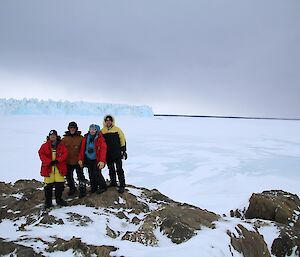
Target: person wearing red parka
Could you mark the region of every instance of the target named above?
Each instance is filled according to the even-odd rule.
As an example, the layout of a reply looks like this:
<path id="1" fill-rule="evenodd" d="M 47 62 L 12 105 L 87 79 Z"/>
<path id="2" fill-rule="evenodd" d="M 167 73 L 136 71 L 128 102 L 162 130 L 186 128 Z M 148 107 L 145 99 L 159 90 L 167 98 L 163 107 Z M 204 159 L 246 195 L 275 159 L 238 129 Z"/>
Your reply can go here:
<path id="1" fill-rule="evenodd" d="M 99 126 L 95 124 L 91 124 L 89 127 L 89 131 L 83 138 L 79 155 L 79 159 L 78 164 L 82 167 L 87 167 L 88 169 L 89 176 L 91 187 L 91 193 L 97 192 L 99 194 L 104 193 L 107 189 L 106 183 L 101 171 L 105 167 L 106 161 L 106 154 L 107 148 L 105 140 L 101 132 Z"/>
<path id="2" fill-rule="evenodd" d="M 67 173 L 67 167 L 66 162 L 68 153 L 66 147 L 58 135 L 56 130 L 51 130 L 47 136 L 47 140 L 40 148 L 38 152 L 40 158 L 42 162 L 40 174 L 44 177 L 45 206 L 46 209 L 52 207 L 52 196 L 53 186 L 55 189 L 55 197 L 57 205 L 64 206 L 68 204 L 62 199 L 62 195 L 64 188 L 64 177 Z"/>

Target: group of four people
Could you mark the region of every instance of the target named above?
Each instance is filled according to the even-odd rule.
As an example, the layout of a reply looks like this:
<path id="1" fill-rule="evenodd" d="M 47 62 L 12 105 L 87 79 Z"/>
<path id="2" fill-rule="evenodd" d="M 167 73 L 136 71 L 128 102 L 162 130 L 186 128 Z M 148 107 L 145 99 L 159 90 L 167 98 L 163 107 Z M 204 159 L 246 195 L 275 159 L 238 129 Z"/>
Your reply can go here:
<path id="1" fill-rule="evenodd" d="M 127 159 L 126 146 L 126 142 L 124 134 L 121 129 L 115 126 L 115 120 L 110 114 L 104 117 L 102 130 L 97 124 L 90 124 L 88 132 L 83 137 L 78 129 L 77 123 L 73 121 L 69 123 L 68 128 L 62 139 L 58 134 L 56 130 L 50 130 L 47 140 L 40 148 L 38 152 L 42 162 L 41 167 L 41 174 L 44 178 L 45 208 L 50 208 L 52 205 L 52 196 L 53 188 L 55 188 L 55 197 L 57 205 L 64 206 L 68 204 L 62 199 L 62 195 L 64 188 L 64 177 L 66 177 L 68 186 L 70 190 L 68 194 L 71 195 L 75 194 L 76 190 L 73 174 L 76 171 L 79 183 L 79 197 L 84 197 L 86 194 L 86 181 L 83 170 L 85 166 L 88 170 L 91 192 L 100 194 L 106 191 L 108 186 L 116 186 L 119 193 L 123 193 L 125 188 L 125 180 L 124 171 L 122 167 L 122 159 Z M 107 163 L 109 171 L 110 182 L 107 184 L 101 172 Z M 118 176 L 119 186 L 117 183 L 117 175 Z"/>

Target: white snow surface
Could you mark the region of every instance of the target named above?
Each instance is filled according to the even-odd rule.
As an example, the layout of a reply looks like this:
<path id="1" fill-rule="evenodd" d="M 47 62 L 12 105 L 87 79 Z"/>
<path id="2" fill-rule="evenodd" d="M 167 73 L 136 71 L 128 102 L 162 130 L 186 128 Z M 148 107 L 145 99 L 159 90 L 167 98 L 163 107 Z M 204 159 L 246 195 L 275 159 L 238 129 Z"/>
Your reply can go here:
<path id="1" fill-rule="evenodd" d="M 185 202 L 221 214 L 228 214 L 231 209 L 247 207 L 249 199 L 252 193 L 273 189 L 279 189 L 300 195 L 299 181 L 300 177 L 300 121 L 259 120 L 164 117 L 117 117 L 116 123 L 125 133 L 128 151 L 128 160 L 123 162 L 127 183 L 151 189 L 155 188 L 176 201 Z M 101 125 L 103 116 L 75 116 L 8 115 L 0 117 L 0 146 L 2 170 L 0 177 L 0 181 L 13 182 L 19 179 L 33 179 L 43 180 L 40 176 L 40 162 L 37 152 L 51 128 L 55 129 L 62 135 L 70 121 L 75 120 L 83 132 L 87 131 L 89 124 L 94 123 Z M 234 226 L 242 220 L 229 218 L 225 221 L 216 223 L 216 230 L 203 229 L 192 239 L 180 245 L 176 245 L 158 231 L 155 232 L 160 241 L 159 247 L 147 247 L 140 244 L 110 238 L 104 235 L 105 226 L 99 217 L 87 207 L 75 206 L 73 211 L 90 217 L 94 222 L 92 226 L 80 228 L 69 222 L 63 230 L 57 227 L 33 229 L 30 233 L 48 237 L 58 232 L 61 238 L 68 239 L 74 236 L 80 236 L 86 243 L 102 245 L 106 243 L 121 248 L 113 254 L 136 257 L 149 256 L 154 257 L 170 255 L 175 257 L 182 256 L 231 256 L 228 246 L 230 238 L 225 236 L 227 228 L 234 232 Z M 0 237 L 16 239 L 23 232 L 17 232 L 13 222 L 4 220 L 0 225 Z M 272 242 L 279 232 L 271 226 L 260 230 L 266 239 L 269 249 Z M 127 225 L 112 217 L 107 217 L 113 227 L 125 230 Z M 67 219 L 67 212 L 70 212 L 70 207 L 54 210 L 56 216 Z M 60 256 L 72 256 L 72 252 L 65 252 Z M 108 169 L 104 168 L 104 176 L 108 179 Z M 138 195 L 139 190 L 130 190 Z M 234 251 L 234 256 L 242 256 Z M 124 201 L 120 197 L 119 202 Z"/>

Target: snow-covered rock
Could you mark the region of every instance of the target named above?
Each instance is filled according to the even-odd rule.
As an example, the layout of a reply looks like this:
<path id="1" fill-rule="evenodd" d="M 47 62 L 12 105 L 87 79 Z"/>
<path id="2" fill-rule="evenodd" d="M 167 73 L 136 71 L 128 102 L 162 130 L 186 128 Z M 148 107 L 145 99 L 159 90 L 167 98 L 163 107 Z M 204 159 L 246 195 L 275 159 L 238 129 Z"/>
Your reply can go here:
<path id="1" fill-rule="evenodd" d="M 200 237 L 207 238 L 203 245 L 199 245 L 198 254 L 205 253 L 209 256 L 209 251 L 218 251 L 222 256 L 269 257 L 272 251 L 273 256 L 281 257 L 287 254 L 294 256 L 299 252 L 297 228 L 282 224 L 283 226 L 259 219 L 248 219 L 244 220 L 225 217 L 221 218 L 218 214 L 190 205 L 177 202 L 162 194 L 156 189 L 151 190 L 128 185 L 124 193 L 120 195 L 114 187 L 101 194 L 89 194 L 85 197 L 79 199 L 76 195 L 71 198 L 64 194 L 69 205 L 65 207 L 55 207 L 43 210 L 44 194 L 41 182 L 34 180 L 20 180 L 13 184 L 0 183 L 0 199 L 1 203 L 0 216 L 0 255 L 8 255 L 12 253 L 22 256 L 48 256 L 56 253 L 62 256 L 121 256 L 125 249 L 132 247 L 139 249 L 139 246 L 154 248 L 159 248 L 169 244 L 174 246 L 193 241 L 193 238 Z M 286 241 L 282 239 L 288 235 L 294 235 Z M 279 233 L 275 232 L 274 227 L 278 227 Z M 285 193 L 287 198 L 290 193 Z"/>

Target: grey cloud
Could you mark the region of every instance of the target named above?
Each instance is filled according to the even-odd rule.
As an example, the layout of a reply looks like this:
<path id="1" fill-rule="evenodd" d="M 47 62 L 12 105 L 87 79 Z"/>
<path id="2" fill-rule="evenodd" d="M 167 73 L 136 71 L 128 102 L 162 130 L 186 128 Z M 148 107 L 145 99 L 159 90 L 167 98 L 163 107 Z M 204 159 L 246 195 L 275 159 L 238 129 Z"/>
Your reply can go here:
<path id="1" fill-rule="evenodd" d="M 254 1 L 193 1 L 166 0 L 162 1 L 129 0 L 125 1 L 31 1 L 22 2 L 3 0 L 0 4 L 0 70 L 14 74 L 21 74 L 25 77 L 42 77 L 51 81 L 57 81 L 61 88 L 61 95 L 67 98 L 76 98 L 75 92 L 67 93 L 75 87 L 85 99 L 143 103 L 155 106 L 157 112 L 171 111 L 186 113 L 207 114 L 300 117 L 298 102 L 294 95 L 299 95 L 300 37 L 300 2 L 294 0 L 282 1 L 276 0 Z"/>

